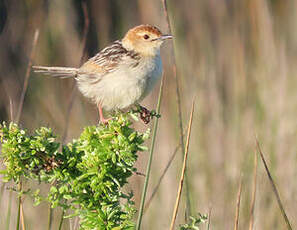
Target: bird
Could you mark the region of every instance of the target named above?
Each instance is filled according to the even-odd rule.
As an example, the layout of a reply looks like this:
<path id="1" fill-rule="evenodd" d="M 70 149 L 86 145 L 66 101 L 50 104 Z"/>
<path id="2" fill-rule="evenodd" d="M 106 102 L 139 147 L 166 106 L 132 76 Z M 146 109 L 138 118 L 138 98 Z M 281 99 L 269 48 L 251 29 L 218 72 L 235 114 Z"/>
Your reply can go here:
<path id="1" fill-rule="evenodd" d="M 104 118 L 103 111 L 121 110 L 140 103 L 152 90 L 161 77 L 163 71 L 160 50 L 162 44 L 165 40 L 172 39 L 172 35 L 164 34 L 155 26 L 147 24 L 143 24 L 130 29 L 122 39 L 114 41 L 108 46 L 100 51 L 94 56 L 87 60 L 80 68 L 62 67 L 32 66 L 34 72 L 61 78 L 74 78 L 77 82 L 78 88 L 82 94 L 96 104 L 99 112 L 100 122 L 107 124 L 110 119 Z"/>

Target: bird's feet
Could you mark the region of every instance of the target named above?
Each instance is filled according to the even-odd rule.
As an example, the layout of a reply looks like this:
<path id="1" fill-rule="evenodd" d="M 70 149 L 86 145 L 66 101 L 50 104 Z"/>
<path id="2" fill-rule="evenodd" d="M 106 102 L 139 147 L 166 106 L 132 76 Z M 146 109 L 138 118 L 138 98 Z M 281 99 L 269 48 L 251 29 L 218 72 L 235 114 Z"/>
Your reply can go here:
<path id="1" fill-rule="evenodd" d="M 157 114 L 155 110 L 153 110 L 151 111 L 142 106 L 138 104 L 137 103 L 135 112 L 139 113 L 140 115 L 140 119 L 146 124 L 148 124 L 154 116 L 155 117 L 159 118 L 162 116 L 159 114 Z"/>
<path id="2" fill-rule="evenodd" d="M 107 123 L 113 118 L 106 118 L 102 117 L 104 118 L 100 118 L 100 122 L 104 124 L 105 125 L 109 124 Z"/>

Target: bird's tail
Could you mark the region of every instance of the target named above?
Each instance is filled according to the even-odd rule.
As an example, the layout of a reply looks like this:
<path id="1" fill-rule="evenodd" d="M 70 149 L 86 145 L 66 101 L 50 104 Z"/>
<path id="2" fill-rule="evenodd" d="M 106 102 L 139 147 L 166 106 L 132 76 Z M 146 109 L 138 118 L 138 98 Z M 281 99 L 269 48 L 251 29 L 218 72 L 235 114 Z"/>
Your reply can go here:
<path id="1" fill-rule="evenodd" d="M 78 70 L 77 68 L 61 67 L 55 67 L 37 66 L 32 66 L 34 72 L 52 76 L 55 77 L 66 78 L 75 77 L 77 74 Z"/>

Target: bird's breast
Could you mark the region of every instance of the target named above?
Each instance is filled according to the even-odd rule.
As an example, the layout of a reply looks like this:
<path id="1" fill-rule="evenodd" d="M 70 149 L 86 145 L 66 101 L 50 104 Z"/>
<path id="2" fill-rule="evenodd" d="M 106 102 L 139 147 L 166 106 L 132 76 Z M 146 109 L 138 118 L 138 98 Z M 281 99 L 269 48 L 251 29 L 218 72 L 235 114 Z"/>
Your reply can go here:
<path id="1" fill-rule="evenodd" d="M 155 57 L 150 59 L 150 58 L 142 60 L 144 62 L 139 66 L 137 78 L 140 84 L 143 84 L 143 90 L 140 101 L 141 100 L 151 92 L 157 82 L 160 78 L 162 74 L 162 63 L 160 55 L 159 55 Z"/>

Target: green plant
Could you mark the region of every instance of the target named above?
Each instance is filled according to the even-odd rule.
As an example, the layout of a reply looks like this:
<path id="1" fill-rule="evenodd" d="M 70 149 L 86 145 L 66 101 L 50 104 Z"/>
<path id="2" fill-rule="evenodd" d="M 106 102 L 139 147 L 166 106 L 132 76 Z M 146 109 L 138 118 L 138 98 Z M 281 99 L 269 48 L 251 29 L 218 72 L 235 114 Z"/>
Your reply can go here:
<path id="1" fill-rule="evenodd" d="M 189 218 L 189 222 L 187 224 L 181 225 L 180 224 L 179 230 L 197 230 L 201 229 L 199 227 L 201 223 L 205 223 L 206 222 L 208 218 L 207 215 L 203 215 L 199 213 L 198 212 L 198 216 L 196 217 L 190 216 Z"/>
<path id="2" fill-rule="evenodd" d="M 73 209 L 73 214 L 68 217 L 78 215 L 80 219 L 80 229 L 134 229 L 134 223 L 132 219 L 136 211 L 132 200 L 133 192 L 125 193 L 122 187 L 127 183 L 127 179 L 136 171 L 134 164 L 137 159 L 137 152 L 147 149 L 142 144 L 149 136 L 149 131 L 140 133 L 131 128 L 131 122 L 128 113 L 115 115 L 108 125 L 91 126 L 86 127 L 79 138 L 61 147 L 51 129 L 43 127 L 36 130 L 33 135 L 29 135 L 27 131 L 22 129 L 14 123 L 0 125 L 0 138 L 2 145 L 2 157 L 5 168 L 2 172 L 4 182 L 13 181 L 17 184 L 22 180 L 29 181 L 33 180 L 43 183 L 49 184 L 48 194 L 41 194 L 39 189 L 35 190 L 29 189 L 25 191 L 19 191 L 16 185 L 14 189 L 20 194 L 29 194 L 34 197 L 36 206 L 42 201 L 50 202 L 52 208 L 60 207 L 64 210 Z"/>

